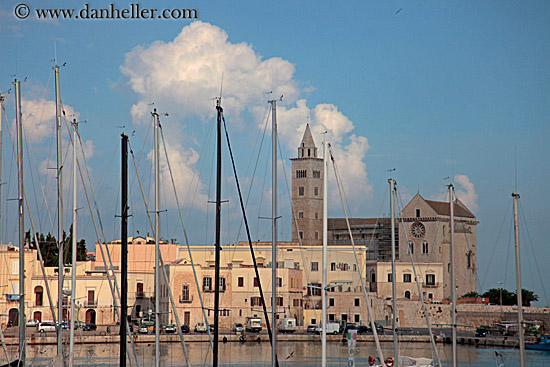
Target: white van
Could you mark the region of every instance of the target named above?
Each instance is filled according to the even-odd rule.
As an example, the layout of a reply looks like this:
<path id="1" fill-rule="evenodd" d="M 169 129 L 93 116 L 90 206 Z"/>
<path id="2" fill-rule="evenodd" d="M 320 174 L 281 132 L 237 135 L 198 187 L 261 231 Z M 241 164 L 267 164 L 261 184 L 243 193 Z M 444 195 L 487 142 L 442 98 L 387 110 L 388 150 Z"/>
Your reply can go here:
<path id="1" fill-rule="evenodd" d="M 294 318 L 284 318 L 277 321 L 277 328 L 279 332 L 284 333 L 294 333 L 296 330 L 296 319 Z"/>
<path id="2" fill-rule="evenodd" d="M 340 324 L 335 322 L 328 322 L 326 326 L 326 333 L 329 334 L 338 334 L 340 331 Z M 318 326 L 315 331 L 319 334 L 323 333 L 322 332 L 322 325 L 320 326 Z"/>
<path id="3" fill-rule="evenodd" d="M 249 332 L 260 332 L 262 329 L 262 322 L 261 318 L 255 317 L 247 317 L 246 320 L 246 331 Z"/>
<path id="4" fill-rule="evenodd" d="M 40 322 L 37 326 L 37 331 L 42 333 L 49 332 L 56 332 L 56 327 L 55 323 L 51 322 Z"/>

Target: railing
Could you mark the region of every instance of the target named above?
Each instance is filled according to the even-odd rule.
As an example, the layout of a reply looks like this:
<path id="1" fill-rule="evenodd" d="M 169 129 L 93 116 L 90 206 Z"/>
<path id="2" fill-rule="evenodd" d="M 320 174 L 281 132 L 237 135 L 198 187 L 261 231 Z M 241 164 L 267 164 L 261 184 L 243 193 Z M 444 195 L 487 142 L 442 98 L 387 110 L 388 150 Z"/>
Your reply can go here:
<path id="1" fill-rule="evenodd" d="M 440 284 L 441 283 L 424 283 L 421 285 L 425 288 L 438 288 Z"/>
<path id="2" fill-rule="evenodd" d="M 179 303 L 192 303 L 193 301 L 193 297 L 194 296 L 190 295 L 186 297 L 180 296 L 179 299 Z"/>
<path id="3" fill-rule="evenodd" d="M 145 296 L 144 292 L 142 291 L 140 292 L 136 292 L 136 298 L 144 298 Z"/>
<path id="4" fill-rule="evenodd" d="M 85 307 L 97 307 L 97 301 L 93 301 L 87 300 L 85 303 Z"/>

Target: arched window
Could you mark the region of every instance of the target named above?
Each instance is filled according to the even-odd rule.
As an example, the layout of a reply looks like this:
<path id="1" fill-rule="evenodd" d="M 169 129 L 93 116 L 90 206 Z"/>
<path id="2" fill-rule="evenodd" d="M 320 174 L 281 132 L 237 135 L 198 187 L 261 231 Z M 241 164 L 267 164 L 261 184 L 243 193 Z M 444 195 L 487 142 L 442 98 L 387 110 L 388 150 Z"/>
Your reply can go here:
<path id="1" fill-rule="evenodd" d="M 371 274 L 371 282 L 374 283 L 376 282 L 376 275 L 373 271 Z"/>
<path id="2" fill-rule="evenodd" d="M 410 291 L 405 291 L 405 296 L 404 294 L 405 299 L 409 299 L 411 298 L 411 294 Z"/>

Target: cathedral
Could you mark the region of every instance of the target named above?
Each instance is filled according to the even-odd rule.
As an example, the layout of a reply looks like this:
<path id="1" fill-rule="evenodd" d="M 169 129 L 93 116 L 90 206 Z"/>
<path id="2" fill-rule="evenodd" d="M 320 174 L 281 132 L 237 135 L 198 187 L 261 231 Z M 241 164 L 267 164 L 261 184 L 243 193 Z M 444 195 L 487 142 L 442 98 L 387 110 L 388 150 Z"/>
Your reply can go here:
<path id="1" fill-rule="evenodd" d="M 418 297 L 411 261 L 414 261 L 425 299 L 440 300 L 447 300 L 451 298 L 450 253 L 450 203 L 428 200 L 417 193 L 403 209 L 402 217 L 396 220 L 396 275 L 398 298 L 412 299 Z M 309 124 L 307 124 L 296 158 L 292 158 L 292 213 L 295 223 L 292 227 L 292 242 L 299 242 L 305 246 L 322 246 L 323 198 L 323 162 L 311 132 Z M 391 295 L 391 218 L 349 218 L 354 244 L 366 247 L 366 277 L 369 290 L 380 296 Z M 456 287 L 458 296 L 477 290 L 477 269 L 476 265 L 477 241 L 477 221 L 475 216 L 459 199 L 454 202 L 455 227 L 454 232 Z M 332 250 L 352 246 L 345 218 L 328 218 L 328 247 Z"/>

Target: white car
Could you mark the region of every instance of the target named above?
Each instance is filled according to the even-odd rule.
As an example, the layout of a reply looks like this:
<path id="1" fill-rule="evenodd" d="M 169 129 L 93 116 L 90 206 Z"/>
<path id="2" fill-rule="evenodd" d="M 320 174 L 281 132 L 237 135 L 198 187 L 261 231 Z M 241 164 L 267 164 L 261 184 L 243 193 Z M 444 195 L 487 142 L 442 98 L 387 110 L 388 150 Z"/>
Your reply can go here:
<path id="1" fill-rule="evenodd" d="M 56 327 L 55 323 L 51 322 L 39 322 L 37 326 L 37 331 L 42 333 L 49 332 L 56 332 Z"/>
<path id="2" fill-rule="evenodd" d="M 39 323 L 41 321 L 34 319 L 30 320 L 29 319 L 26 323 L 26 326 L 29 327 L 36 327 Z"/>

